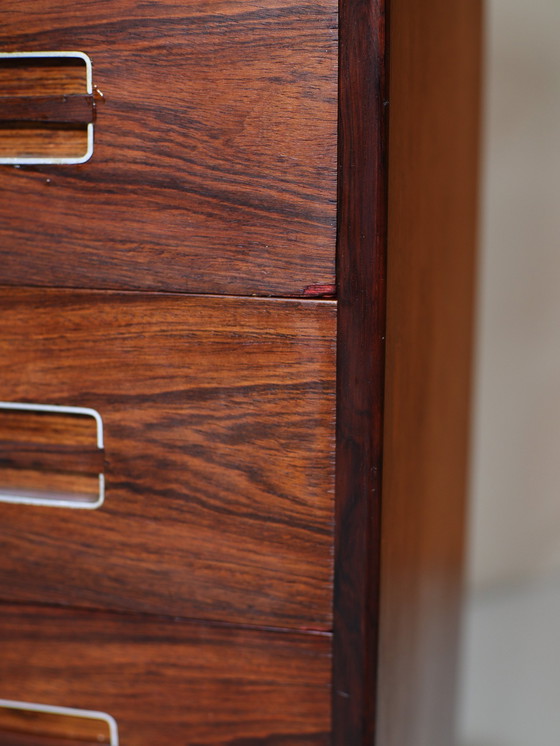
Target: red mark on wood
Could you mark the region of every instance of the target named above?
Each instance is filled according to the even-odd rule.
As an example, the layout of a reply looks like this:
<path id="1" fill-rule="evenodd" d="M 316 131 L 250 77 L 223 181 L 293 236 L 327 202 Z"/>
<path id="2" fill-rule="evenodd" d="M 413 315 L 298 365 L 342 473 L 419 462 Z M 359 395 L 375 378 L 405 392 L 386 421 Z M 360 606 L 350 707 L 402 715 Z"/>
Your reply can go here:
<path id="1" fill-rule="evenodd" d="M 333 284 L 312 284 L 304 288 L 303 295 L 305 297 L 334 297 L 336 293 L 336 286 Z"/>

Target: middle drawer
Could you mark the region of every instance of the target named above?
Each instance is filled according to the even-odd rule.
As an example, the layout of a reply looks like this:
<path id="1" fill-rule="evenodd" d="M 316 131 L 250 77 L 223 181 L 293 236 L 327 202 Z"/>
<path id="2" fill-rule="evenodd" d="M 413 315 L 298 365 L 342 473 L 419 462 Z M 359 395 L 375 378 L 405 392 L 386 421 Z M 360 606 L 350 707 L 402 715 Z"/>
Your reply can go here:
<path id="1" fill-rule="evenodd" d="M 74 291 L 9 289 L 0 293 L 2 328 L 0 335 L 0 400 L 93 409 L 102 417 L 104 436 L 105 503 L 96 510 L 0 503 L 0 597 L 7 600 L 55 603 L 256 624 L 327 629 L 331 626 L 336 303 Z M 35 421 L 26 436 L 35 455 L 49 439 Z M 13 458 L 5 451 L 0 465 L 14 481 Z M 75 454 L 66 453 L 62 471 L 78 468 Z M 56 447 L 47 460 L 56 471 Z M 4 443 L 14 439 L 0 431 Z"/>

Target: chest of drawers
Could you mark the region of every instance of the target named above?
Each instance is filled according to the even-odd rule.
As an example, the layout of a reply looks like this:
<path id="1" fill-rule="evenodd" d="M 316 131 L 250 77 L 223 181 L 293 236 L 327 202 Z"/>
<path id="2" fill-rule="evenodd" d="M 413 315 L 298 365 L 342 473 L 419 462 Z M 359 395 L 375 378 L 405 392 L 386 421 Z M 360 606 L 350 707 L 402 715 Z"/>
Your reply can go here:
<path id="1" fill-rule="evenodd" d="M 295 2 L 202 0 L 104 1 L 41 0 L 4 10 L 0 42 L 0 311 L 0 744 L 44 746 L 103 743 L 109 746 L 449 746 L 462 543 L 475 223 L 480 6 L 466 0 L 392 0 L 390 9 L 372 0 Z"/>

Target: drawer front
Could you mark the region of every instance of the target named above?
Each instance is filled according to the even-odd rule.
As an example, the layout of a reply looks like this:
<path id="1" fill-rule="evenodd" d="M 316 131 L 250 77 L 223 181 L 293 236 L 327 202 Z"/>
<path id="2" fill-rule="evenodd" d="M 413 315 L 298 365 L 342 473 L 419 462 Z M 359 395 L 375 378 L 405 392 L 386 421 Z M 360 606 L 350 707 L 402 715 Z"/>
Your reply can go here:
<path id="1" fill-rule="evenodd" d="M 93 158 L 83 165 L 0 167 L 0 261 L 4 283 L 93 288 L 161 289 L 191 292 L 299 296 L 334 282 L 336 183 L 337 57 L 337 0 L 319 0 L 303 5 L 294 0 L 249 2 L 211 0 L 77 3 L 72 0 L 47 0 L 41 3 L 23 2 L 3 10 L 0 46 L 3 52 L 78 50 L 92 58 L 94 83 L 103 91 L 105 103 L 98 103 Z M 0 63 L 0 95 L 29 93 L 28 82 L 18 91 L 18 70 L 3 73 Z M 0 153 L 9 153 L 14 131 L 0 127 Z M 54 95 L 62 83 L 51 76 L 37 90 Z"/>
<path id="2" fill-rule="evenodd" d="M 103 455 L 91 445 L 97 423 L 89 416 L 79 428 L 74 421 L 61 436 L 63 413 L 55 415 L 44 432 L 35 412 L 20 432 L 14 454 L 6 446 L 0 465 L 0 480 L 28 474 L 43 468 L 54 495 L 68 477 L 83 476 L 85 500 L 93 476 L 103 467 L 105 501 L 96 510 L 0 503 L 0 598 L 22 602 L 44 602 L 257 624 L 328 629 L 331 623 L 335 364 L 335 303 L 94 292 L 4 289 L 0 294 L 2 329 L 0 336 L 0 400 L 76 406 L 100 413 L 103 425 Z M 0 441 L 14 442 L 13 419 L 0 413 Z"/>
<path id="3" fill-rule="evenodd" d="M 268 745 L 275 746 L 326 746 L 330 741 L 330 636 L 283 633 L 150 621 L 132 617 L 42 608 L 39 618 L 34 608 L 6 606 L 0 610 L 0 678 L 5 699 L 109 713 L 116 722 L 120 744 L 124 746 L 153 746 L 160 743 L 182 746 Z M 69 741 L 41 740 L 39 735 L 28 743 L 61 746 Z M 0 728 L 0 745 L 8 746 L 16 742 Z"/>

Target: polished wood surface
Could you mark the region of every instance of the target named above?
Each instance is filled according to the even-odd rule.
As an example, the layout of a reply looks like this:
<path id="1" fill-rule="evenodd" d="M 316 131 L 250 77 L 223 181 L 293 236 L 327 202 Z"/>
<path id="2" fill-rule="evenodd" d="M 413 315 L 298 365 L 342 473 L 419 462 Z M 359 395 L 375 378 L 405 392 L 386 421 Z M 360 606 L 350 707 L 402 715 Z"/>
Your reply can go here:
<path id="1" fill-rule="evenodd" d="M 99 746 L 103 746 L 106 742 L 95 740 L 86 740 L 82 739 L 78 740 L 55 736 L 49 736 L 45 737 L 20 733 L 6 732 L 4 733 L 0 731 L 0 746 Z"/>
<path id="2" fill-rule="evenodd" d="M 8 698 L 109 712 L 116 719 L 122 746 L 178 745 L 203 746 L 321 746 L 329 745 L 331 640 L 329 635 L 265 631 L 162 621 L 134 616 L 42 608 L 4 606 L 0 618 L 0 654 L 3 695 Z"/>
<path id="3" fill-rule="evenodd" d="M 333 699 L 333 746 L 371 746 L 374 737 L 376 664 L 377 659 L 379 518 L 382 448 L 385 308 L 386 177 L 385 3 L 342 0 L 340 19 L 340 78 L 338 291 L 337 452 Z"/>
<path id="4" fill-rule="evenodd" d="M 78 58 L 0 58 L 0 157 L 78 157 L 87 151 L 87 131 L 85 126 L 75 125 L 69 126 L 67 122 L 63 126 L 37 121 L 29 122 L 13 122 L 15 112 L 5 105 L 11 101 L 20 99 L 36 101 L 40 98 L 51 100 L 63 96 L 72 101 L 78 96 L 83 97 L 87 90 L 86 69 L 85 62 Z M 33 105 L 30 112 L 36 121 L 37 108 Z M 10 166 L 1 166 L 0 169 L 11 170 Z M 56 113 L 48 107 L 46 114 Z M 67 118 L 68 100 L 65 105 Z M 89 107 L 90 116 L 93 100 Z"/>
<path id="5" fill-rule="evenodd" d="M 0 95 L 0 122 L 38 122 L 68 124 L 86 124 L 94 121 L 95 116 L 95 105 L 93 95 L 71 94 L 58 94 L 49 96 L 45 95 L 26 96 L 22 95 L 10 96 Z"/>
<path id="6" fill-rule="evenodd" d="M 85 447 L 63 446 L 37 443 L 29 444 L 22 444 L 18 441 L 0 440 L 0 470 L 4 468 L 55 471 L 93 473 L 97 474 L 103 471 L 104 465 L 104 450 L 96 447 L 89 448 Z"/>
<path id="7" fill-rule="evenodd" d="M 123 746 L 450 746 L 462 541 L 472 304 L 480 23 L 480 0 L 339 0 L 316 0 L 305 6 L 290 0 L 212 0 L 74 3 L 64 0 L 6 9 L 0 39 L 3 49 L 80 49 L 90 54 L 105 103 L 98 106 L 94 158 L 82 167 L 0 169 L 0 313 L 0 399 L 94 407 L 104 418 L 107 503 L 97 512 L 0 504 L 0 671 L 2 696 L 107 711 L 119 721 Z M 49 489 L 62 491 L 93 475 L 80 473 L 92 442 L 72 427 L 55 443 L 37 420 L 16 436 L 0 424 L 1 472 L 8 483 L 49 473 Z M 77 150 L 82 131 L 28 128 L 26 147 L 46 142 L 53 152 Z M 0 95 L 36 95 L 41 71 L 21 70 L 21 85 L 0 67 Z M 81 92 L 78 68 L 66 75 L 53 64 L 44 95 Z M 21 141 L 22 131 L 9 124 L 0 129 L 0 153 Z M 385 132 L 391 108 L 389 152 Z M 386 85 L 390 47 L 391 89 Z"/>
<path id="8" fill-rule="evenodd" d="M 155 289 L 210 293 L 303 296 L 308 288 L 334 284 L 336 218 L 337 0 L 316 0 L 303 6 L 294 0 L 197 0 L 183 4 L 165 0 L 142 4 L 119 0 L 78 3 L 70 0 L 11 5 L 3 10 L 0 46 L 3 51 L 79 50 L 91 55 L 95 81 L 106 97 L 98 108 L 93 159 L 80 166 L 0 167 L 0 257 L 2 283 L 95 288 Z M 49 150 L 75 152 L 79 143 L 67 140 L 67 133 L 30 130 L 28 148 L 37 147 L 36 135 L 56 137 Z M 0 131 L 0 153 L 13 150 L 21 130 Z M 12 79 L 5 93 L 0 81 L 0 95 L 18 95 Z"/>
<path id="9" fill-rule="evenodd" d="M 106 498 L 103 508 L 93 511 L 0 504 L 0 599 L 68 604 L 284 627 L 331 629 L 334 464 L 335 346 L 336 303 L 329 301 L 294 301 L 131 294 L 127 293 L 3 289 L 0 293 L 0 311 L 4 323 L 0 335 L 0 399 L 93 407 L 104 418 Z"/>
<path id="10" fill-rule="evenodd" d="M 12 57 L 0 58 L 0 90 L 2 94 L 14 96 L 61 95 L 84 94 L 87 90 L 86 64 L 83 59 L 76 57 L 42 57 L 38 58 Z M 1 52 L 8 52 L 7 45 Z"/>
<path id="11" fill-rule="evenodd" d="M 81 414 L 11 409 L 2 408 L 0 401 L 0 436 L 17 444 L 18 448 L 33 443 L 38 445 L 41 449 L 46 448 L 68 447 L 87 448 L 97 444 L 97 424 L 95 418 L 88 414 Z M 2 452 L 1 457 L 7 457 L 6 453 Z M 0 294 L 6 291 L 0 288 Z"/>
<path id="12" fill-rule="evenodd" d="M 61 499 L 96 502 L 99 496 L 99 474 L 104 472 L 104 449 L 98 447 L 97 422 L 90 415 L 3 409 L 0 405 L 0 501 L 6 495 L 26 496 L 49 501 Z"/>
<path id="13" fill-rule="evenodd" d="M 41 124 L 30 124 L 25 126 L 15 123 L 0 124 L 0 157 L 57 157 L 78 158 L 83 156 L 87 150 L 87 132 L 86 127 L 76 126 L 65 126 Z M 52 181 L 48 176 L 43 178 L 43 185 L 48 186 Z M 20 193 L 9 195 L 11 199 L 16 200 L 20 198 Z M 13 167 L 2 165 L 0 169 L 8 169 Z M 4 217 L 2 225 L 6 226 L 7 222 Z M 4 191 L 4 198 L 9 197 Z M 0 170 L 0 180 L 2 175 Z"/>
<path id="14" fill-rule="evenodd" d="M 391 0 L 391 80 L 390 97 L 387 370 L 383 499 L 377 742 L 381 746 L 449 746 L 454 743 L 453 724 L 467 464 L 476 218 L 480 75 L 481 7 L 479 0 Z"/>
<path id="15" fill-rule="evenodd" d="M 21 709 L 0 706 L 0 746 L 19 746 L 26 744 L 33 746 L 73 746 L 77 743 L 83 746 L 110 744 L 110 733 L 109 726 L 106 721 L 94 718 L 78 717 L 66 714 L 62 715 L 41 711 Z"/>

